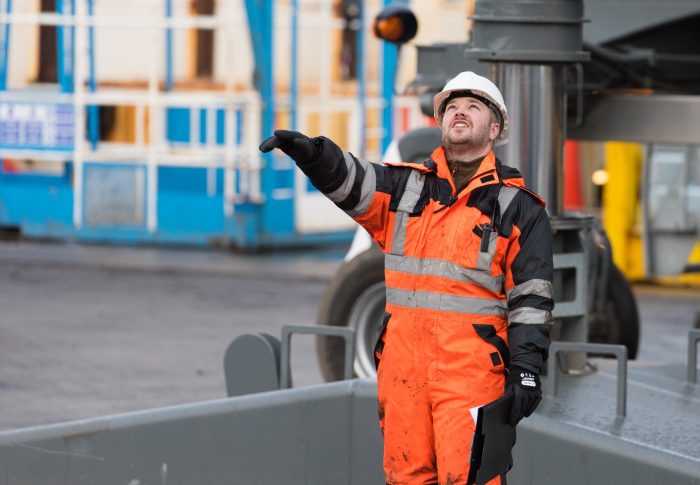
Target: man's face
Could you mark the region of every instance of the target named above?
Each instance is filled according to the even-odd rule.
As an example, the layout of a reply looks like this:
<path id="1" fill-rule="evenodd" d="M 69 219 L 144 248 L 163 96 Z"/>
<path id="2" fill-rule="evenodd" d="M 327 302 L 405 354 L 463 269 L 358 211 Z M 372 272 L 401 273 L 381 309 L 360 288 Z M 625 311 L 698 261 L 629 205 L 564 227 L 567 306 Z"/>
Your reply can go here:
<path id="1" fill-rule="evenodd" d="M 446 147 L 461 145 L 474 149 L 484 148 L 498 136 L 499 130 L 499 124 L 492 121 L 492 116 L 490 108 L 478 99 L 467 97 L 459 97 L 450 100 L 446 106 L 440 127 L 442 134 L 443 142 Z"/>

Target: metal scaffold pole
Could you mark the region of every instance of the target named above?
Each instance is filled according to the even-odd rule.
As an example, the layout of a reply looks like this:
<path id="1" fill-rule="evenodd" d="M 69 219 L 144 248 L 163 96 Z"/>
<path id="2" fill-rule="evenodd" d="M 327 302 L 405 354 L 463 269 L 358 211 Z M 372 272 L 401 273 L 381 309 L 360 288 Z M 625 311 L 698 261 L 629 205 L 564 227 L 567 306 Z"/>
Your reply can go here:
<path id="1" fill-rule="evenodd" d="M 394 120 L 393 119 L 393 101 L 395 86 L 395 77 L 398 64 L 398 47 L 389 41 L 382 44 L 382 97 L 384 104 L 382 111 L 382 125 L 384 132 L 381 141 L 381 149 L 383 153 L 386 150 L 390 143 L 393 137 Z M 400 0 L 396 2 L 389 0 L 384 0 L 384 6 L 394 3 L 399 3 L 408 4 L 408 0 Z"/>
<path id="2" fill-rule="evenodd" d="M 165 43 L 166 47 L 165 58 L 165 87 L 166 91 L 172 91 L 174 86 L 173 63 L 173 30 L 170 26 L 165 29 Z M 169 21 L 173 15 L 173 5 L 172 0 L 165 0 L 165 16 Z"/>
<path id="3" fill-rule="evenodd" d="M 86 126 L 85 111 L 85 90 L 83 82 L 85 75 L 85 59 L 84 54 L 87 50 L 86 41 L 86 15 L 85 6 L 81 1 L 76 5 L 74 0 L 71 0 L 71 13 L 76 25 L 68 28 L 68 35 L 63 35 L 64 40 L 70 38 L 70 45 L 66 48 L 65 43 L 63 52 L 65 59 L 63 78 L 66 90 L 73 91 L 74 131 L 74 141 L 73 159 L 74 169 L 73 218 L 75 227 L 79 229 L 83 227 L 84 201 L 84 162 L 85 148 L 84 135 Z M 71 81 L 72 85 L 68 87 L 67 80 Z"/>
<path id="4" fill-rule="evenodd" d="M 97 90 L 96 73 L 95 58 L 95 44 L 94 27 L 91 23 L 88 28 L 88 44 L 89 66 L 89 80 L 88 82 L 90 93 L 95 93 Z M 99 106 L 92 104 L 88 106 L 88 131 L 92 149 L 96 151 L 99 139 Z M 94 0 L 87 0 L 87 13 L 90 19 L 93 19 L 94 13 Z"/>
<path id="5" fill-rule="evenodd" d="M 367 142 L 366 138 L 367 126 L 367 105 L 366 74 L 366 62 L 365 55 L 366 51 L 365 40 L 365 16 L 366 10 L 364 0 L 360 3 L 360 11 L 356 20 L 353 20 L 356 24 L 357 31 L 356 36 L 357 60 L 358 101 L 359 109 L 359 155 L 364 158 L 366 155 Z"/>
<path id="6" fill-rule="evenodd" d="M 11 13 L 12 9 L 12 0 L 6 0 L 5 3 L 4 9 L 0 9 L 0 14 L 3 18 L 0 24 L 4 24 L 0 33 L 0 91 L 5 91 L 7 87 L 8 64 L 9 58 L 10 34 L 10 23 L 5 17 Z"/>
<path id="7" fill-rule="evenodd" d="M 75 37 L 75 25 L 67 26 L 60 23 L 57 27 L 57 51 L 58 79 L 61 92 L 68 93 L 74 92 L 75 48 L 74 49 Z M 67 15 L 75 17 L 76 13 L 76 7 L 75 0 L 57 0 L 56 7 L 56 13 L 64 17 Z M 68 3 L 68 9 L 65 8 Z"/>
<path id="8" fill-rule="evenodd" d="M 298 67 L 299 63 L 298 40 L 298 30 L 299 0 L 292 0 L 291 7 L 291 68 L 290 91 L 290 125 L 292 130 L 298 130 L 298 110 L 297 108 L 299 100 L 298 83 Z"/>

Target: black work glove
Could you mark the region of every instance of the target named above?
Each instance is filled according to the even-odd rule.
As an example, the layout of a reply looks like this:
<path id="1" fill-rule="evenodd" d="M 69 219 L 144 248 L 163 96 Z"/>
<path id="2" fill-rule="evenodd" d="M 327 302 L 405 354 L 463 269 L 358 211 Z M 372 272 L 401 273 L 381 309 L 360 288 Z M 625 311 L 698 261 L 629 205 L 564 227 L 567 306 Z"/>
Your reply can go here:
<path id="1" fill-rule="evenodd" d="M 275 130 L 274 135 L 268 138 L 259 146 L 259 150 L 265 153 L 269 152 L 277 147 L 294 160 L 298 164 L 303 165 L 313 162 L 318 158 L 319 152 L 317 145 L 314 140 L 299 132 L 286 130 Z"/>
<path id="2" fill-rule="evenodd" d="M 517 366 L 513 366 L 506 380 L 506 394 L 513 394 L 513 402 L 510 415 L 510 422 L 514 426 L 524 417 L 530 416 L 538 406 L 542 398 L 541 383 L 537 374 Z"/>

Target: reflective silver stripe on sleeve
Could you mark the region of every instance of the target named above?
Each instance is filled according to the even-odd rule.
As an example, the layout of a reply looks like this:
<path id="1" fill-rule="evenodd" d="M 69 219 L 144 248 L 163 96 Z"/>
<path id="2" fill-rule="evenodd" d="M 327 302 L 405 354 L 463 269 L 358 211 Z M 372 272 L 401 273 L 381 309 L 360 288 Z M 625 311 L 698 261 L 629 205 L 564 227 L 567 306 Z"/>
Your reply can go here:
<path id="1" fill-rule="evenodd" d="M 523 295 L 532 295 L 553 299 L 552 284 L 550 281 L 542 279 L 532 279 L 519 284 L 509 290 L 506 293 L 508 300 L 516 298 Z"/>
<path id="2" fill-rule="evenodd" d="M 531 308 L 527 307 L 524 307 L 508 312 L 508 324 L 511 325 L 515 323 L 526 324 L 551 324 L 554 322 L 550 311 Z"/>
<path id="3" fill-rule="evenodd" d="M 343 152 L 345 162 L 347 170 L 347 175 L 341 186 L 334 191 L 325 195 L 331 200 L 336 203 L 339 203 L 343 201 L 347 198 L 351 191 L 357 175 L 357 171 L 354 158 L 347 152 Z"/>
<path id="4" fill-rule="evenodd" d="M 368 210 L 374 195 L 376 192 L 376 175 L 375 170 L 371 162 L 360 159 L 358 160 L 365 170 L 365 173 L 363 181 L 361 185 L 361 190 L 360 199 L 357 205 L 352 209 L 345 212 L 352 217 L 355 217 L 363 214 Z"/>
<path id="5" fill-rule="evenodd" d="M 501 187 L 499 191 L 498 198 L 499 207 L 501 216 L 505 213 L 512 201 L 518 193 L 520 189 L 513 187 Z"/>
<path id="6" fill-rule="evenodd" d="M 474 298 L 423 291 L 419 291 L 403 290 L 387 287 L 386 294 L 387 304 L 415 308 L 453 312 L 467 314 L 506 316 L 507 310 L 505 302 L 498 300 Z"/>
<path id="7" fill-rule="evenodd" d="M 409 218 L 409 214 L 413 212 L 420 196 L 425 180 L 425 175 L 417 170 L 412 170 L 408 178 L 404 192 L 398 204 L 395 220 L 392 241 L 391 254 L 403 254 L 407 227 Z"/>
<path id="8" fill-rule="evenodd" d="M 437 259 L 409 257 L 397 255 L 387 254 L 385 257 L 385 269 L 393 271 L 419 275 L 427 275 L 441 277 L 456 281 L 475 284 L 495 293 L 502 291 L 502 287 L 504 280 L 503 276 L 493 276 L 486 272 L 471 268 L 466 268 L 458 264 L 449 261 Z"/>

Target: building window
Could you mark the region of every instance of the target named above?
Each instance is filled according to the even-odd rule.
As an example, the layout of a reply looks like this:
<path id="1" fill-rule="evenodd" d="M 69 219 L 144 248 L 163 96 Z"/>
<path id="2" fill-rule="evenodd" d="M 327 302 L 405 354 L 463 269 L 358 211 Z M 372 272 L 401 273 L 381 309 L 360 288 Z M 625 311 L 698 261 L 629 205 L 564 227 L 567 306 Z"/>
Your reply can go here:
<path id="1" fill-rule="evenodd" d="M 358 31 L 360 26 L 362 11 L 362 7 L 361 0 L 340 0 L 337 5 L 337 11 L 339 16 L 344 20 L 344 24 L 342 32 L 342 40 L 340 56 L 340 61 L 341 79 L 345 81 L 357 79 L 357 74 L 358 54 L 357 50 L 358 38 Z"/>
<path id="2" fill-rule="evenodd" d="M 57 31 L 56 26 L 50 25 L 39 25 L 39 67 L 36 81 L 42 83 L 58 83 L 57 62 Z M 56 13 L 56 0 L 41 0 L 40 5 L 40 9 L 42 13 Z"/>
<path id="3" fill-rule="evenodd" d="M 214 31 L 211 29 L 195 29 L 195 70 L 194 74 L 196 78 L 211 78 L 213 75 L 214 41 Z M 215 0 L 191 0 L 191 11 L 196 15 L 214 15 L 215 11 Z"/>

